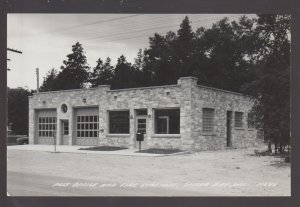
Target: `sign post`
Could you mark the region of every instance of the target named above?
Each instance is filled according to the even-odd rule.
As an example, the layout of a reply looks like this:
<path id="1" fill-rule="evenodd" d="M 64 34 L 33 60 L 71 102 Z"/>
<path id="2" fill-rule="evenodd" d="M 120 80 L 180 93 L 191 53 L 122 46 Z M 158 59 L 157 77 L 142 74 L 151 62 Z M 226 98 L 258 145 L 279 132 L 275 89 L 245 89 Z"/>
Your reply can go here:
<path id="1" fill-rule="evenodd" d="M 140 132 L 137 132 L 137 140 L 139 143 L 139 151 L 141 151 L 141 142 L 144 141 L 144 134 Z"/>
<path id="2" fill-rule="evenodd" d="M 52 132 L 55 134 L 53 134 L 54 144 L 54 151 L 56 154 L 56 131 Z"/>

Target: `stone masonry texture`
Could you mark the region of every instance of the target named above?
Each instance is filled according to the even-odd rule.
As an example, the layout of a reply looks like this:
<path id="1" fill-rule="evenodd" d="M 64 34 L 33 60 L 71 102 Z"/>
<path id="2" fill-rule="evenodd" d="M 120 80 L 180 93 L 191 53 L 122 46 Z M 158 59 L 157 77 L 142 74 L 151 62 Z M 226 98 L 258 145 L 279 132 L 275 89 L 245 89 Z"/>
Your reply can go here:
<path id="1" fill-rule="evenodd" d="M 145 136 L 145 140 L 142 144 L 142 148 L 168 148 L 192 151 L 226 149 L 227 131 L 227 111 L 232 111 L 231 128 L 231 137 L 232 146 L 237 148 L 253 146 L 258 142 L 256 129 L 249 129 L 247 125 L 247 116 L 253 105 L 253 103 L 248 96 L 228 91 L 197 85 L 197 79 L 192 77 L 184 77 L 179 79 L 177 85 L 171 85 L 128 89 L 110 90 L 110 86 L 99 86 L 95 88 L 35 93 L 29 99 L 29 140 L 31 144 L 38 144 L 39 140 L 37 127 L 38 113 L 47 109 L 53 111 L 57 117 L 57 125 L 56 129 L 57 144 L 62 144 L 62 127 L 60 123 L 61 120 L 69 120 L 69 145 L 76 145 L 76 109 L 80 108 L 93 107 L 98 109 L 99 123 L 99 130 L 98 145 L 119 146 L 134 148 L 138 146 L 136 142 L 136 109 L 147 109 L 146 124 L 147 122 L 147 133 Z M 154 134 L 154 109 L 180 108 L 180 134 Z M 108 125 L 109 117 L 107 112 L 115 110 L 128 110 L 130 113 L 130 127 L 129 134 L 109 134 Z M 203 133 L 202 128 L 202 112 L 203 108 L 210 108 L 214 109 L 214 129 L 212 133 L 208 134 Z M 235 112 L 243 112 L 243 128 L 237 128 L 234 127 Z M 61 109 L 62 104 L 66 104 L 68 108 L 67 112 L 63 113 Z"/>

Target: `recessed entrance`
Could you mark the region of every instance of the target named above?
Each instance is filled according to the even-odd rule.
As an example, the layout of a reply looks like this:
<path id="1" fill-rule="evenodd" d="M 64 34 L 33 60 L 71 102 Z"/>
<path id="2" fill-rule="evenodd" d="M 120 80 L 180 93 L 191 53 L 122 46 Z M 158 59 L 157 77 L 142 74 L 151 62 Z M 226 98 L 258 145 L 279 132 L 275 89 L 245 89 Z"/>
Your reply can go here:
<path id="1" fill-rule="evenodd" d="M 136 111 L 136 115 L 135 124 L 136 122 L 135 131 L 135 147 L 138 147 L 138 142 L 136 140 L 137 133 L 143 133 L 144 135 L 144 141 L 142 141 L 142 148 L 145 148 L 147 145 L 147 109 L 139 109 L 137 110 Z"/>
<path id="2" fill-rule="evenodd" d="M 69 121 L 67 120 L 62 120 L 61 123 L 61 144 L 64 145 L 68 145 L 69 143 Z"/>
<path id="3" fill-rule="evenodd" d="M 227 147 L 231 147 L 232 145 L 232 111 L 227 111 L 227 142 L 226 140 L 227 144 Z"/>

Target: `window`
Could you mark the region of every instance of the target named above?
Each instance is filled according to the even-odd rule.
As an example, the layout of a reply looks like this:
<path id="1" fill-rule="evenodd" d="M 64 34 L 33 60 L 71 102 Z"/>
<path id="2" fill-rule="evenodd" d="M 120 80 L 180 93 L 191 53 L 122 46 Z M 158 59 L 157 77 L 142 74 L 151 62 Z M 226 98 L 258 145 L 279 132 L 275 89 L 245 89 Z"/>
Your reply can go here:
<path id="1" fill-rule="evenodd" d="M 243 112 L 235 112 L 235 127 L 238 128 L 242 128 L 243 126 Z"/>
<path id="2" fill-rule="evenodd" d="M 154 115 L 155 113 L 155 134 L 180 134 L 180 109 L 156 109 Z"/>
<path id="3" fill-rule="evenodd" d="M 254 115 L 255 114 L 251 112 L 249 113 L 248 114 L 248 119 L 247 120 L 248 124 L 248 128 L 253 128 L 251 129 L 255 128 Z"/>
<path id="4" fill-rule="evenodd" d="M 64 121 L 63 124 L 63 134 L 65 135 L 69 135 L 69 122 L 68 121 Z"/>
<path id="5" fill-rule="evenodd" d="M 112 134 L 129 134 L 129 111 L 109 111 L 109 133 Z"/>
<path id="6" fill-rule="evenodd" d="M 55 136 L 56 126 L 56 117 L 39 117 L 38 122 L 38 136 L 41 137 L 51 137 Z"/>
<path id="7" fill-rule="evenodd" d="M 77 128 L 77 137 L 81 138 L 86 137 L 90 137 L 94 138 L 98 137 L 98 131 L 99 125 L 98 127 L 99 119 L 98 115 L 90 115 L 88 116 L 77 116 L 76 120 L 77 120 L 76 126 Z"/>
<path id="8" fill-rule="evenodd" d="M 208 108 L 203 108 L 202 114 L 203 128 L 203 132 L 208 133 L 210 133 L 214 131 L 214 109 Z"/>

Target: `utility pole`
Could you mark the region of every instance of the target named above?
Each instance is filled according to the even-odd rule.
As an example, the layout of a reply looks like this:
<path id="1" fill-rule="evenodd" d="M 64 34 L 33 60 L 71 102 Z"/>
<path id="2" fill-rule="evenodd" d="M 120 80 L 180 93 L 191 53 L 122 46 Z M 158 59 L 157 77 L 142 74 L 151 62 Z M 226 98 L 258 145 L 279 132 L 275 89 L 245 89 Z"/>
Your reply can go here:
<path id="1" fill-rule="evenodd" d="M 13 52 L 17 53 L 22 54 L 22 51 L 17 50 L 15 49 L 7 48 L 7 50 Z M 8 71 L 11 71 L 11 69 L 7 68 Z M 7 58 L 7 61 L 9 61 L 11 60 Z"/>
<path id="2" fill-rule="evenodd" d="M 37 82 L 37 94 L 39 91 L 39 68 L 36 68 Z"/>

